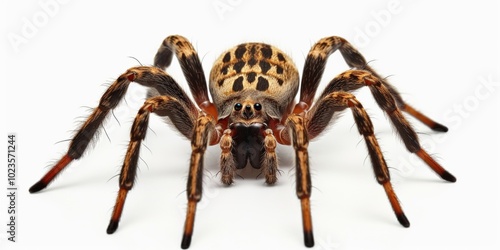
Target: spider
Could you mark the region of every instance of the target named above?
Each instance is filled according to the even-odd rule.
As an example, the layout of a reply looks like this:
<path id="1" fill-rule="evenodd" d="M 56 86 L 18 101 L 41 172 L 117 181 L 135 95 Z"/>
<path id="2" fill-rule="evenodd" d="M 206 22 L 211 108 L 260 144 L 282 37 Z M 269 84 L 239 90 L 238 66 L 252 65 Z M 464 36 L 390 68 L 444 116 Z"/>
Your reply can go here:
<path id="1" fill-rule="evenodd" d="M 276 149 L 278 143 L 293 146 L 295 154 L 296 182 L 296 193 L 301 205 L 304 243 L 306 247 L 314 247 L 314 241 L 310 208 L 311 182 L 308 154 L 309 141 L 319 136 L 334 118 L 334 114 L 347 109 L 351 110 L 359 132 L 364 138 L 377 182 L 383 187 L 398 221 L 404 227 L 410 226 L 391 184 L 388 168 L 374 133 L 373 125 L 363 106 L 351 92 L 360 88 L 367 86 L 380 108 L 386 112 L 408 151 L 415 154 L 443 179 L 453 183 L 457 179 L 442 167 L 421 147 L 416 133 L 402 113 L 406 112 L 435 131 L 446 132 L 448 128 L 434 121 L 404 102 L 397 90 L 370 67 L 362 55 L 345 39 L 335 36 L 323 38 L 313 45 L 306 58 L 302 78 L 299 85 L 299 73 L 290 57 L 279 49 L 265 43 L 242 43 L 222 53 L 210 71 L 208 90 L 204 72 L 197 53 L 190 42 L 182 36 L 172 35 L 163 41 L 154 59 L 154 66 L 140 66 L 131 68 L 117 78 L 102 96 L 98 105 L 73 138 L 66 154 L 28 191 L 35 193 L 45 188 L 71 162 L 81 157 L 104 120 L 124 96 L 130 83 L 135 82 L 148 88 L 148 97 L 138 112 L 131 129 L 130 140 L 119 178 L 119 190 L 107 231 L 109 235 L 117 230 L 127 195 L 134 185 L 141 142 L 145 138 L 150 114 L 168 117 L 171 123 L 180 133 L 191 141 L 192 150 L 186 191 L 188 203 L 181 248 L 187 249 L 191 244 L 197 203 L 202 199 L 202 174 L 204 153 L 209 145 L 219 145 L 221 149 L 220 164 L 221 182 L 227 185 L 232 185 L 236 170 L 249 166 L 261 170 L 267 184 L 273 184 L 277 181 L 278 165 Z M 350 69 L 333 78 L 315 101 L 315 95 L 329 56 L 339 50 Z M 179 62 L 193 97 L 194 103 L 182 88 L 165 70 L 171 64 L 174 52 Z M 295 98 L 300 86 L 300 95 L 298 103 Z"/>

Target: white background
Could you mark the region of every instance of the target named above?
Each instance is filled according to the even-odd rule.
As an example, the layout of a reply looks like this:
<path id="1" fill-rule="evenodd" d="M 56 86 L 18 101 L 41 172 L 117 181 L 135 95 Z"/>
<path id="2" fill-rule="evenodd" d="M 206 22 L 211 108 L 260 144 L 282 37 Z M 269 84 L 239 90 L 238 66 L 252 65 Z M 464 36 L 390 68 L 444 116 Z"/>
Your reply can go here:
<path id="1" fill-rule="evenodd" d="M 355 127 L 351 114 L 347 113 L 321 138 L 310 145 L 313 188 L 312 207 L 316 249 L 499 249 L 500 222 L 499 135 L 499 5 L 493 1 L 438 3 L 434 1 L 310 1 L 301 4 L 281 1 L 214 0 L 161 3 L 166 1 L 119 1 L 34 1 L 3 1 L 2 64 L 2 97 L 6 127 L 3 131 L 17 133 L 18 153 L 17 243 L 6 242 L 7 205 L 5 194 L 0 197 L 0 241 L 3 249 L 84 249 L 99 247 L 111 249 L 179 249 L 184 221 L 185 190 L 190 144 L 156 117 L 152 117 L 135 188 L 129 194 L 119 228 L 112 236 L 105 233 L 118 188 L 117 178 L 128 140 L 129 129 L 137 110 L 143 102 L 144 89 L 132 84 L 125 100 L 105 125 L 107 136 L 102 132 L 93 149 L 82 159 L 70 165 L 54 183 L 38 194 L 29 194 L 28 190 L 65 151 L 73 132 L 89 113 L 89 107 L 95 107 L 107 84 L 128 68 L 139 64 L 133 57 L 149 66 L 160 43 L 169 34 L 182 34 L 191 40 L 201 56 L 206 75 L 213 62 L 223 50 L 241 42 L 254 41 L 271 43 L 290 54 L 300 70 L 311 45 L 324 36 L 338 35 L 350 40 L 382 75 L 388 76 L 413 106 L 448 126 L 451 130 L 446 134 L 435 133 L 411 118 L 424 146 L 459 180 L 453 184 L 442 181 L 422 163 L 407 152 L 367 90 L 358 91 L 358 96 L 372 117 L 379 140 L 391 168 L 395 189 L 411 224 L 410 228 L 401 227 L 393 214 L 382 187 L 375 182 L 364 144 Z M 279 147 L 282 173 L 276 186 L 267 187 L 254 171 L 244 171 L 231 187 L 222 187 L 217 176 L 219 149 L 213 146 L 207 153 L 204 185 L 205 195 L 199 206 L 191 249 L 304 249 L 301 228 L 300 206 L 294 188 L 293 151 L 287 147 Z M 322 86 L 347 67 L 338 53 L 330 58 Z M 187 86 L 176 61 L 168 71 L 183 86 Z M 2 169 L 0 187 L 6 187 L 6 171 Z"/>

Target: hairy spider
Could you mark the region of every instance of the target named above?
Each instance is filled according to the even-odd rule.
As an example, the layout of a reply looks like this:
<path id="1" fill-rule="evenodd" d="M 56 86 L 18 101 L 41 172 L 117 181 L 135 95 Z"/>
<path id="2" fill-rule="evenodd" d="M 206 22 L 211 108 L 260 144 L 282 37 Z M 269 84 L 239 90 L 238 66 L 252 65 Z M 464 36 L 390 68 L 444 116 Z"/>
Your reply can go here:
<path id="1" fill-rule="evenodd" d="M 350 108 L 359 131 L 365 141 L 377 181 L 383 186 L 399 223 L 408 228 L 410 224 L 391 185 L 388 168 L 374 133 L 372 122 L 361 104 L 351 92 L 365 86 L 369 88 L 380 108 L 386 112 L 408 151 L 415 154 L 443 179 L 455 183 L 455 177 L 438 164 L 420 145 L 417 135 L 402 113 L 406 112 L 436 131 L 447 132 L 446 127 L 432 120 L 405 103 L 395 88 L 368 66 L 363 56 L 345 39 L 334 36 L 321 39 L 311 48 L 306 59 L 300 86 L 300 97 L 297 103 L 294 98 L 299 90 L 299 74 L 290 57 L 277 48 L 263 43 L 244 43 L 224 52 L 215 63 L 210 73 L 209 90 L 212 98 L 210 102 L 204 73 L 197 53 L 186 38 L 177 35 L 167 37 L 163 42 L 154 58 L 154 66 L 133 67 L 118 77 L 102 96 L 98 106 L 75 135 L 66 154 L 29 190 L 32 194 L 43 189 L 72 161 L 81 157 L 109 112 L 116 107 L 125 94 L 130 83 L 135 82 L 148 88 L 148 98 L 138 112 L 131 130 L 129 143 L 119 179 L 119 191 L 114 209 L 107 230 L 108 235 L 114 233 L 118 226 L 127 194 L 134 184 L 141 142 L 145 137 L 151 112 L 169 119 L 178 131 L 191 141 L 192 149 L 187 186 L 188 207 L 181 246 L 184 250 L 190 246 L 193 230 L 196 207 L 202 196 L 202 181 L 203 159 L 207 146 L 219 144 L 221 148 L 220 166 L 221 180 L 226 185 L 232 184 L 235 171 L 249 165 L 262 171 L 267 185 L 277 182 L 278 163 L 275 149 L 277 144 L 292 145 L 295 151 L 296 183 L 296 193 L 301 203 L 304 241 L 307 248 L 314 245 L 310 207 L 311 181 L 308 158 L 308 142 L 322 133 L 331 121 L 335 113 Z M 328 58 L 336 49 L 340 51 L 348 66 L 352 68 L 333 78 L 315 102 L 314 98 Z M 196 104 L 192 102 L 186 93 L 165 70 L 171 63 L 175 52 Z"/>

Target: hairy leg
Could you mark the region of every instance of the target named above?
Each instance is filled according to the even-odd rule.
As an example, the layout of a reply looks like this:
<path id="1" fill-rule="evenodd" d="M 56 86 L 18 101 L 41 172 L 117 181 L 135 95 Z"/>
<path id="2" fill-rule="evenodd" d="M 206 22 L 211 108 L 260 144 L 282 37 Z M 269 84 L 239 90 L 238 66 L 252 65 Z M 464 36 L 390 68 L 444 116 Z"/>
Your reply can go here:
<path id="1" fill-rule="evenodd" d="M 187 96 L 173 79 L 166 73 L 162 70 L 154 67 L 135 67 L 128 70 L 117 78 L 106 91 L 101 98 L 98 107 L 96 107 L 86 121 L 77 132 L 71 141 L 67 152 L 42 178 L 29 189 L 30 193 L 34 193 L 46 188 L 65 167 L 74 160 L 79 159 L 84 153 L 95 136 L 97 131 L 105 119 L 109 114 L 111 110 L 115 108 L 123 98 L 130 83 L 134 82 L 147 87 L 162 89 L 168 89 L 168 93 L 175 97 L 186 105 L 191 110 L 197 110 Z"/>
<path id="2" fill-rule="evenodd" d="M 209 142 L 209 138 L 211 134 L 216 133 L 214 125 L 214 121 L 211 116 L 202 115 L 196 120 L 195 127 L 191 143 L 192 150 L 187 187 L 188 206 L 181 248 L 186 250 L 190 245 L 193 232 L 196 209 L 197 203 L 201 200 L 202 194 L 202 184 L 203 162 L 203 157 Z"/>
<path id="3" fill-rule="evenodd" d="M 369 87 L 377 103 L 382 110 L 386 112 L 395 128 L 402 139 L 404 144 L 409 152 L 414 153 L 427 163 L 431 169 L 439 175 L 443 179 L 450 182 L 455 182 L 456 178 L 442 167 L 421 147 L 417 134 L 410 124 L 406 119 L 398 107 L 396 101 L 391 92 L 381 80 L 370 72 L 363 70 L 350 70 L 341 74 L 332 80 L 327 86 L 324 91 L 320 96 L 320 100 L 330 95 L 339 91 L 351 91 L 359 88 L 365 86 Z M 312 138 L 320 134 L 327 126 L 335 110 L 317 105 L 310 111 L 310 121 L 308 125 L 308 130 Z"/>
<path id="4" fill-rule="evenodd" d="M 378 183 L 382 185 L 389 199 L 391 205 L 400 224 L 408 228 L 410 224 L 401 207 L 391 184 L 389 171 L 381 149 L 375 136 L 373 126 L 371 120 L 361 104 L 352 94 L 345 92 L 332 92 L 334 93 L 325 94 L 312 108 L 308 114 L 309 124 L 315 124 L 324 123 L 326 120 L 331 119 L 334 112 L 338 112 L 349 108 L 351 110 L 359 132 L 364 138 L 371 161 L 372 166 Z"/>
<path id="5" fill-rule="evenodd" d="M 158 96 L 147 99 L 139 111 L 134 121 L 130 134 L 130 141 L 121 171 L 119 181 L 119 187 L 120 187 L 112 215 L 106 233 L 111 234 L 115 232 L 118 226 L 128 192 L 133 188 L 136 175 L 141 143 L 144 140 L 148 127 L 150 113 L 159 113 L 172 118 L 173 121 L 177 116 L 189 117 L 193 117 L 189 114 L 190 110 L 185 108 L 186 106 L 173 97 L 163 96 Z M 187 119 L 185 127 L 194 127 L 194 120 Z"/>
<path id="6" fill-rule="evenodd" d="M 304 118 L 299 115 L 292 114 L 288 117 L 285 125 L 289 133 L 291 143 L 295 151 L 296 159 L 295 158 L 296 170 L 296 193 L 301 202 L 302 217 L 303 225 L 304 243 L 306 247 L 314 247 L 314 238 L 313 234 L 311 212 L 310 208 L 311 184 L 311 179 L 309 167 L 308 145 L 309 141 Z"/>
<path id="7" fill-rule="evenodd" d="M 300 100 L 296 108 L 294 113 L 298 113 L 311 107 L 315 94 L 325 69 L 326 63 L 329 56 L 336 51 L 339 50 L 348 65 L 355 69 L 368 71 L 381 81 L 379 82 L 384 85 L 389 91 L 393 97 L 398 107 L 402 110 L 413 116 L 432 129 L 436 131 L 445 132 L 448 130 L 445 126 L 434 121 L 406 103 L 394 86 L 390 84 L 383 78 L 379 76 L 377 72 L 367 65 L 366 61 L 359 51 L 354 48 L 350 43 L 341 37 L 333 36 L 326 37 L 318 41 L 311 49 L 308 54 L 304 67 L 301 88 Z"/>
<path id="8" fill-rule="evenodd" d="M 167 68 L 171 63 L 174 52 L 178 59 L 185 77 L 195 101 L 203 111 L 213 116 L 216 121 L 217 119 L 217 110 L 214 104 L 210 102 L 204 73 L 198 54 L 192 45 L 185 37 L 178 35 L 172 35 L 165 38 L 159 48 L 154 60 L 154 65 L 160 68 Z"/>

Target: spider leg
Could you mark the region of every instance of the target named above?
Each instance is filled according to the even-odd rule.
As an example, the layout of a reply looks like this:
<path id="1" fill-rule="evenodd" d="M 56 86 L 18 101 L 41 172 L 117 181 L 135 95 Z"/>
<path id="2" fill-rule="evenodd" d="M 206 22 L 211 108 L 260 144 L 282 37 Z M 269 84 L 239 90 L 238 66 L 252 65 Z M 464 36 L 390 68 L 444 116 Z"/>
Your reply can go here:
<path id="1" fill-rule="evenodd" d="M 435 131 L 445 132 L 448 130 L 447 127 L 434 121 L 404 102 L 397 90 L 385 80 L 376 73 L 372 68 L 368 66 L 364 57 L 347 41 L 340 37 L 332 36 L 321 39 L 313 46 L 309 52 L 304 66 L 299 105 L 297 105 L 294 113 L 299 113 L 311 106 L 317 89 L 324 71 L 328 57 L 338 49 L 348 65 L 353 68 L 366 70 L 370 72 L 379 79 L 382 84 L 385 85 L 394 98 L 397 105 L 400 109 L 411 115 Z"/>
<path id="2" fill-rule="evenodd" d="M 97 131 L 111 110 L 115 108 L 123 98 L 126 92 L 128 87 L 131 82 L 136 82 L 144 86 L 156 88 L 160 91 L 165 92 L 177 97 L 183 103 L 190 103 L 190 99 L 175 82 L 173 79 L 162 70 L 154 67 L 133 67 L 128 70 L 117 78 L 105 92 L 101 98 L 98 107 L 95 108 L 92 113 L 75 135 L 70 144 L 67 152 L 42 178 L 29 189 L 29 193 L 34 193 L 46 188 L 48 184 L 52 182 L 57 175 L 72 161 L 81 157 L 94 137 Z M 196 110 L 193 104 L 190 109 Z"/>
<path id="3" fill-rule="evenodd" d="M 223 177 L 223 182 L 229 185 L 232 181 L 233 162 L 231 152 L 231 144 L 232 138 L 228 138 L 219 128 L 215 129 L 215 122 L 218 118 L 217 108 L 209 99 L 206 81 L 203 69 L 200 60 L 196 51 L 192 45 L 186 38 L 179 35 L 174 35 L 166 37 L 160 46 L 154 60 L 154 66 L 161 68 L 166 68 L 171 64 L 173 53 L 175 53 L 194 99 L 199 108 L 205 113 L 201 113 L 196 120 L 191 139 L 192 152 L 190 166 L 187 188 L 188 204 L 184 231 L 181 248 L 186 249 L 190 246 L 193 230 L 197 203 L 201 200 L 202 190 L 202 182 L 203 156 L 208 144 L 213 145 L 219 142 L 222 149 L 221 162 L 221 166 Z"/>
<path id="4" fill-rule="evenodd" d="M 202 194 L 202 183 L 203 161 L 203 157 L 210 139 L 213 141 L 213 137 L 217 137 L 215 127 L 215 122 L 212 117 L 201 114 L 196 121 L 191 142 L 192 152 L 190 162 L 190 167 L 187 186 L 187 192 L 188 204 L 185 224 L 183 238 L 181 244 L 181 249 L 187 249 L 190 245 L 193 232 L 195 214 L 196 212 L 196 205 L 201 200 Z M 211 137 L 211 135 L 216 135 Z"/>
<path id="5" fill-rule="evenodd" d="M 189 117 L 193 117 L 186 105 L 173 97 L 167 96 L 157 96 L 148 99 L 140 109 L 134 121 L 130 134 L 130 140 L 127 151 L 121 171 L 119 181 L 119 187 L 120 187 L 112 215 L 106 233 L 111 234 L 115 232 L 118 226 L 127 194 L 133 187 L 136 175 L 141 143 L 144 138 L 145 138 L 148 127 L 150 113 L 156 113 L 162 116 L 169 116 L 173 121 L 184 116 L 185 128 L 193 128 L 195 119 L 190 120 Z"/>
<path id="6" fill-rule="evenodd" d="M 209 140 L 213 141 L 217 140 L 218 136 L 214 131 L 214 121 L 211 116 L 208 116 L 201 112 L 197 112 L 197 118 L 191 119 L 195 116 L 187 106 L 194 105 L 191 103 L 184 103 L 172 97 L 166 96 L 158 96 L 148 99 L 138 113 L 133 125 L 131 133 L 131 139 L 124 162 L 120 176 L 120 188 L 110 222 L 107 229 L 107 233 L 111 234 L 115 232 L 118 226 L 127 194 L 132 187 L 135 179 L 140 148 L 140 143 L 145 137 L 148 125 L 149 115 L 152 111 L 161 116 L 168 116 L 174 124 L 182 133 L 186 134 L 186 131 L 192 131 L 188 133 L 192 138 L 191 142 L 192 150 L 187 187 L 188 205 L 188 209 L 181 248 L 185 249 L 189 247 L 193 230 L 196 207 L 197 202 L 201 201 L 202 188 L 203 156 Z"/>
<path id="7" fill-rule="evenodd" d="M 397 101 L 388 87 L 383 83 L 381 79 L 369 72 L 363 71 L 348 71 L 332 81 L 332 85 L 344 85 L 346 80 L 352 83 L 351 86 L 368 86 L 380 108 L 387 113 L 391 121 L 401 137 L 408 151 L 415 154 L 425 162 L 435 172 L 443 179 L 450 182 L 455 182 L 456 178 L 433 159 L 420 145 L 417 134 L 403 115 L 397 105 Z"/>
<path id="8" fill-rule="evenodd" d="M 178 59 L 185 77 L 195 101 L 203 111 L 213 116 L 217 121 L 217 110 L 214 104 L 210 102 L 204 72 L 200 60 L 196 51 L 190 42 L 185 37 L 178 35 L 172 35 L 164 39 L 154 59 L 154 66 L 164 69 L 170 66 L 174 52 Z"/>
<path id="9" fill-rule="evenodd" d="M 311 180 L 308 158 L 309 158 L 307 149 L 309 142 L 308 135 L 306 129 L 305 119 L 301 116 L 296 114 L 292 114 L 287 119 L 285 125 L 289 130 L 288 134 L 290 137 L 292 145 L 295 151 L 296 159 L 295 158 L 296 170 L 296 193 L 301 202 L 302 217 L 303 225 L 304 242 L 306 247 L 314 247 L 314 239 L 312 227 L 312 221 L 310 208 Z"/>
<path id="10" fill-rule="evenodd" d="M 378 183 L 382 185 L 389 199 L 391 205 L 400 224 L 408 228 L 410 224 L 402 209 L 397 197 L 391 185 L 389 171 L 376 137 L 375 137 L 372 123 L 368 115 L 359 101 L 352 94 L 345 92 L 334 92 L 323 95 L 321 99 L 313 106 L 307 116 L 309 120 L 308 129 L 310 129 L 312 124 L 319 123 L 323 123 L 332 117 L 334 112 L 338 112 L 350 108 L 353 114 L 359 132 L 364 138 L 369 154 L 376 178 Z"/>
<path id="11" fill-rule="evenodd" d="M 374 75 L 365 76 L 360 79 L 365 82 L 365 84 L 369 86 L 370 90 L 374 96 L 376 101 L 380 107 L 382 109 L 386 112 L 402 139 L 407 149 L 412 153 L 414 153 L 420 158 L 427 163 L 427 165 L 443 179 L 450 182 L 456 182 L 456 178 L 439 164 L 431 157 L 428 154 L 421 146 L 416 133 L 404 116 L 397 107 L 397 105 L 389 89 Z"/>
<path id="12" fill-rule="evenodd" d="M 348 70 L 333 79 L 327 86 L 324 91 L 320 96 L 320 100 L 338 91 L 352 91 L 365 86 L 368 86 L 377 103 L 382 110 L 386 112 L 401 138 L 406 147 L 409 152 L 414 153 L 420 158 L 435 172 L 443 179 L 450 182 L 455 182 L 456 178 L 432 158 L 421 146 L 416 133 L 399 109 L 396 100 L 387 86 L 379 78 L 368 71 L 362 70 Z M 320 112 L 318 111 L 312 112 L 311 119 L 315 121 L 310 123 L 308 130 L 312 138 L 316 137 L 325 129 L 333 114 L 333 111 L 323 110 Z M 316 109 L 321 108 L 317 105 Z M 330 113 L 329 116 L 325 114 Z"/>

